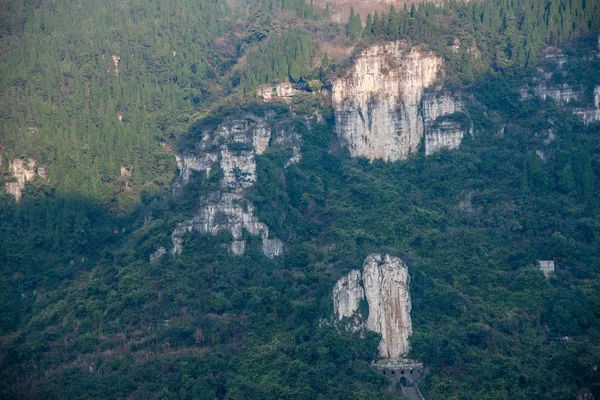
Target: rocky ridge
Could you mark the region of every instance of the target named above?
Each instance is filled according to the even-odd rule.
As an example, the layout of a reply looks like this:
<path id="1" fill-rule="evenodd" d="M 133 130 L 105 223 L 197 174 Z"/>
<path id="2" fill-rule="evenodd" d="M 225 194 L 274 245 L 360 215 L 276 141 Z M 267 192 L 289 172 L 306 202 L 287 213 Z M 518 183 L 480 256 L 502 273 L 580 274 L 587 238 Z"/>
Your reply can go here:
<path id="1" fill-rule="evenodd" d="M 352 318 L 352 329 L 359 330 L 365 328 L 381 334 L 382 338 L 379 345 L 379 355 L 384 358 L 396 359 L 406 356 L 410 350 L 409 337 L 412 333 L 412 324 L 410 315 L 411 305 L 408 269 L 401 259 L 389 255 L 371 254 L 364 261 L 363 270 L 353 270 L 337 282 L 333 290 L 334 311 L 338 319 Z M 364 324 L 365 316 L 361 314 L 360 304 L 365 298 L 368 305 L 368 316 Z"/>
<path id="2" fill-rule="evenodd" d="M 228 118 L 222 122 L 216 130 L 203 132 L 202 137 L 193 150 L 177 153 L 176 158 L 180 174 L 175 184 L 176 190 L 188 184 L 192 173 L 197 172 L 204 173 L 207 177 L 218 170 L 221 174 L 218 190 L 201 195 L 198 208 L 194 217 L 177 225 L 172 234 L 172 254 L 176 255 L 182 252 L 183 237 L 187 232 L 195 231 L 201 234 L 215 236 L 223 230 L 230 232 L 233 239 L 229 246 L 230 252 L 241 256 L 245 251 L 244 231 L 260 237 L 262 241 L 262 252 L 269 257 L 281 256 L 283 249 L 283 244 L 281 240 L 271 237 L 268 227 L 257 218 L 254 206 L 245 196 L 245 190 L 251 187 L 256 181 L 256 156 L 262 154 L 274 144 L 281 144 L 292 148 L 294 154 L 288 163 L 298 162 L 301 156 L 299 149 L 299 138 L 287 120 L 271 125 L 265 119 L 248 114 L 243 116 Z M 156 260 L 165 252 L 160 247 L 151 259 Z"/>

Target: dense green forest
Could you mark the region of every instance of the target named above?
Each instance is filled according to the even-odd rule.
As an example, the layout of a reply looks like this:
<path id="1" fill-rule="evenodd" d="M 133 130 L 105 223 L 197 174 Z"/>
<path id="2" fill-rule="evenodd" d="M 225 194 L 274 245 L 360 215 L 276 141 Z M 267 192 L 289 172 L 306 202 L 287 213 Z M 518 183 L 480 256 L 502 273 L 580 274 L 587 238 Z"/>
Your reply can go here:
<path id="1" fill-rule="evenodd" d="M 600 3 L 596 0 L 555 2 L 486 0 L 467 3 L 423 4 L 360 18 L 353 10 L 345 27 L 330 21 L 328 12 L 303 1 L 226 2 L 211 0 L 45 1 L 7 0 L 0 9 L 0 120 L 1 184 L 11 181 L 8 160 L 32 157 L 48 168 L 48 178 L 27 182 L 20 204 L 3 192 L 0 201 L 0 398 L 263 399 L 391 399 L 387 381 L 369 365 L 377 356 L 378 334 L 361 335 L 332 327 L 331 287 L 343 273 L 360 266 L 367 254 L 376 251 L 398 255 L 408 264 L 412 278 L 413 358 L 423 360 L 430 370 L 419 386 L 427 399 L 574 399 L 585 389 L 600 398 L 600 123 L 585 125 L 571 108 L 534 97 L 522 100 L 518 90 L 536 78 L 536 67 L 548 62 L 540 54 L 547 45 L 561 47 L 570 60 L 551 81 L 581 84 L 587 95 L 577 106 L 589 105 L 591 88 L 600 84 L 598 42 Z M 394 164 L 350 158 L 335 139 L 333 110 L 327 96 L 310 93 L 310 80 L 328 87 L 331 78 L 344 72 L 353 59 L 331 59 L 324 47 L 353 45 L 356 52 L 373 42 L 398 39 L 425 44 L 445 58 L 445 86 L 463 93 L 475 134 L 466 137 L 459 149 L 425 157 L 422 151 Z M 177 169 L 172 149 L 193 145 L 195 121 L 217 123 L 233 113 L 270 114 L 293 122 L 302 139 L 302 161 L 286 167 L 290 151 L 276 148 L 258 157 L 257 182 L 248 192 L 260 218 L 285 245 L 284 256 L 270 260 L 261 253 L 259 239 L 249 237 L 246 254 L 237 258 L 220 245 L 227 235 L 212 237 L 189 234 L 183 254 L 148 262 L 158 243 L 169 243 L 175 225 L 193 215 L 199 195 L 215 184 L 195 174 L 180 194 L 170 190 Z M 288 104 L 253 100 L 256 86 L 286 81 L 305 91 Z M 536 260 L 555 260 L 558 270 L 549 280 L 533 266 Z M 555 140 L 545 143 L 547 130 L 555 132 Z M 450 50 L 457 38 L 461 48 Z M 132 173 L 122 177 L 121 166 Z"/>

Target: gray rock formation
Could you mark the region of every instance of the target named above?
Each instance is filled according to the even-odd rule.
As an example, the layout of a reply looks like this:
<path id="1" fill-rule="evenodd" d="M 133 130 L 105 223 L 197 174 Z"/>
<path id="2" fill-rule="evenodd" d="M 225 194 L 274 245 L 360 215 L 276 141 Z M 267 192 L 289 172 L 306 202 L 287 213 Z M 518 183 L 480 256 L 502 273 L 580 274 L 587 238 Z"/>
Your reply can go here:
<path id="1" fill-rule="evenodd" d="M 432 92 L 424 95 L 422 102 L 422 113 L 424 124 L 425 154 L 430 155 L 442 149 L 455 149 L 459 147 L 466 132 L 472 133 L 472 128 L 467 130 L 460 121 L 444 118 L 464 111 L 464 102 L 447 93 L 438 93 Z"/>
<path id="2" fill-rule="evenodd" d="M 569 57 L 556 48 L 549 47 L 544 49 L 546 65 L 538 67 L 536 76 L 533 79 L 533 84 L 520 89 L 521 101 L 535 96 L 545 100 L 550 99 L 561 105 L 566 105 L 573 101 L 580 102 L 584 100 L 584 90 L 581 86 L 577 87 L 564 83 L 559 85 L 552 82 L 553 75 L 560 74 L 564 77 L 569 75 L 569 71 L 563 67 L 568 63 Z M 591 123 L 600 121 L 600 85 L 593 88 L 593 106 L 586 108 L 581 107 L 573 108 L 572 111 L 575 115 L 580 115 L 586 125 Z"/>
<path id="3" fill-rule="evenodd" d="M 242 255 L 245 251 L 244 231 L 261 238 L 263 253 L 269 257 L 280 256 L 283 251 L 283 243 L 278 239 L 270 237 L 269 228 L 255 216 L 254 206 L 245 196 L 245 190 L 251 187 L 256 181 L 256 155 L 263 154 L 274 142 L 294 148 L 294 155 L 289 163 L 300 159 L 299 150 L 299 138 L 292 128 L 283 122 L 276 124 L 274 132 L 265 119 L 250 115 L 239 118 L 230 118 L 222 122 L 215 131 L 203 132 L 202 138 L 193 150 L 176 155 L 180 175 L 174 186 L 176 191 L 189 183 L 192 171 L 203 172 L 208 177 L 213 169 L 219 169 L 222 173 L 219 190 L 201 195 L 199 207 L 193 219 L 178 224 L 172 234 L 172 253 L 176 255 L 182 252 L 183 236 L 193 230 L 201 234 L 215 236 L 223 230 L 230 232 L 233 240 L 229 247 L 231 252 L 236 255 Z"/>
<path id="4" fill-rule="evenodd" d="M 345 276 L 341 278 L 336 284 L 333 290 L 333 295 L 334 309 L 337 315 L 340 320 L 344 318 L 353 317 L 359 309 L 360 303 L 365 297 L 364 290 L 362 284 L 362 274 L 360 270 L 353 270 Z"/>
<path id="5" fill-rule="evenodd" d="M 371 254 L 365 260 L 362 271 L 354 270 L 339 280 L 336 284 L 333 291 L 334 309 L 335 313 L 340 320 L 346 317 L 354 317 L 356 321 L 360 321 L 361 316 L 359 307 L 361 300 L 366 299 L 369 312 L 366 323 L 366 328 L 382 334 L 382 339 L 379 345 L 379 353 L 382 358 L 400 358 L 406 355 L 410 350 L 409 337 L 412 333 L 412 324 L 410 315 L 411 305 L 408 269 L 401 259 L 389 255 Z M 360 322 L 355 322 L 352 328 L 357 329 L 361 328 Z"/>
<path id="6" fill-rule="evenodd" d="M 276 85 L 274 89 L 272 85 L 266 84 L 261 85 L 257 88 L 256 95 L 257 97 L 261 98 L 266 102 L 268 102 L 274 98 L 277 98 L 286 101 L 290 101 L 294 96 L 296 92 L 293 87 L 292 83 L 288 82 L 284 82 Z"/>
<path id="7" fill-rule="evenodd" d="M 36 168 L 36 160 L 32 158 L 25 160 L 18 158 L 13 159 L 15 160 L 9 161 L 8 168 L 10 174 L 13 179 L 5 184 L 5 188 L 7 193 L 15 197 L 16 202 L 20 202 L 22 195 L 22 190 L 24 189 L 26 182 L 31 181 L 36 177 L 36 172 L 42 179 L 47 179 L 47 173 L 44 167 Z"/>
<path id="8" fill-rule="evenodd" d="M 577 109 L 573 112 L 577 115 L 582 115 L 583 120 L 586 125 L 591 123 L 600 121 L 600 86 L 595 86 L 593 94 L 594 94 L 594 107 L 587 109 Z"/>
<path id="9" fill-rule="evenodd" d="M 462 110 L 462 103 L 447 95 L 438 97 L 434 94 L 426 97 L 424 102 L 424 89 L 433 85 L 442 69 L 442 59 L 432 52 L 421 47 L 408 47 L 405 42 L 398 41 L 372 46 L 363 51 L 357 58 L 354 66 L 345 76 L 334 81 L 332 91 L 332 100 L 335 112 L 336 130 L 339 140 L 349 149 L 351 156 L 392 161 L 404 159 L 411 153 L 416 151 L 424 136 L 427 122 L 431 128 L 437 118 Z M 455 148 L 464 134 L 457 124 L 434 129 L 430 129 L 429 152 L 433 152 L 441 148 Z"/>
<path id="10" fill-rule="evenodd" d="M 581 91 L 574 89 L 572 86 L 565 84 L 557 86 L 550 86 L 544 83 L 541 83 L 532 89 L 534 95 L 544 100 L 551 99 L 560 104 L 564 104 L 572 101 L 581 99 Z M 525 91 L 521 91 L 521 97 L 525 98 L 529 97 L 529 92 Z"/>

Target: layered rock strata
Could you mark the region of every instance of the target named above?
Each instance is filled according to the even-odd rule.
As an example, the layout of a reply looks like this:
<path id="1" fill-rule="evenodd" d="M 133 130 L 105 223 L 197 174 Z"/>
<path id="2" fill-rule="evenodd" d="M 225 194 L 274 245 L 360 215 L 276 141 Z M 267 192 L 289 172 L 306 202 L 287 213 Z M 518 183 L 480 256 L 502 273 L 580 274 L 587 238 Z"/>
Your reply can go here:
<path id="1" fill-rule="evenodd" d="M 380 333 L 382 337 L 379 347 L 380 356 L 386 358 L 400 358 L 406 355 L 410 351 L 409 337 L 412 333 L 412 324 L 410 315 L 411 305 L 408 269 L 401 259 L 389 255 L 371 254 L 365 260 L 362 271 L 354 270 L 339 280 L 333 289 L 334 311 L 339 320 L 346 318 L 354 318 L 354 329 L 362 328 L 360 320 L 364 318 L 360 310 L 360 304 L 365 298 L 368 305 L 368 315 L 365 326 L 369 330 Z"/>

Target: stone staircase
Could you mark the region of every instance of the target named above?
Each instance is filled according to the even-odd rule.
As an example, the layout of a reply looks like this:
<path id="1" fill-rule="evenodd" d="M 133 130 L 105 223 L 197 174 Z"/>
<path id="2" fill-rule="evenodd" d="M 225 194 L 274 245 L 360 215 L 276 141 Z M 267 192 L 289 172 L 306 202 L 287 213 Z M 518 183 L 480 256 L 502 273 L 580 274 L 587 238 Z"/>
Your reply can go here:
<path id="1" fill-rule="evenodd" d="M 409 400 L 424 400 L 424 399 L 418 388 L 416 384 L 412 386 L 402 386 L 402 392 L 405 397 Z"/>

